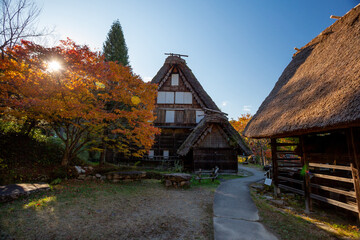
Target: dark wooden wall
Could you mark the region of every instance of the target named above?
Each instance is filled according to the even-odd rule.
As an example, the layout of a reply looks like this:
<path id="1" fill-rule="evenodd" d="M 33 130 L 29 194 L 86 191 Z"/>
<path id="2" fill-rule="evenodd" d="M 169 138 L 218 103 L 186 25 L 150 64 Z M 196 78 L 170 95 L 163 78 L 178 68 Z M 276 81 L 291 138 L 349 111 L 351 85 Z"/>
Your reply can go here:
<path id="1" fill-rule="evenodd" d="M 276 187 L 288 191 L 294 192 L 305 196 L 307 212 L 311 210 L 313 200 L 323 202 L 355 212 L 359 214 L 360 206 L 359 165 L 360 133 L 360 128 L 344 129 L 325 133 L 309 134 L 298 137 L 295 142 L 286 144 L 280 143 L 280 139 L 272 139 L 272 148 L 274 179 Z"/>
<path id="2" fill-rule="evenodd" d="M 227 137 L 221 127 L 213 123 L 208 129 L 208 130 L 194 146 L 193 155 L 193 166 L 194 170 L 203 169 L 211 169 L 218 166 L 221 171 L 227 170 L 230 171 L 237 172 L 238 169 L 237 152 L 235 149 L 231 148 L 228 142 Z"/>
<path id="3" fill-rule="evenodd" d="M 152 150 L 154 150 L 154 155 L 157 156 L 162 156 L 164 150 L 169 150 L 169 155 L 171 156 L 175 156 L 178 149 L 181 145 L 191 133 L 191 129 L 179 129 L 167 128 L 163 128 L 162 131 L 161 135 L 157 135 L 155 140 L 155 144 L 153 145 Z"/>
<path id="4" fill-rule="evenodd" d="M 192 104 L 156 104 L 156 107 L 155 111 L 156 119 L 154 122 L 154 126 L 161 128 L 161 134 L 156 137 L 154 146 L 152 148 L 155 156 L 162 156 L 164 150 L 169 150 L 169 156 L 177 156 L 177 150 L 190 134 L 193 128 L 197 126 L 196 119 L 196 110 L 202 110 L 201 106 L 194 96 L 194 93 L 192 93 Z M 171 75 L 173 73 L 179 73 L 179 72 L 176 66 L 173 69 L 171 74 L 168 74 L 169 78 L 159 87 L 158 91 L 177 92 L 190 92 L 190 89 L 186 86 L 185 81 L 179 74 L 179 82 L 178 86 L 171 86 Z M 166 111 L 170 110 L 175 111 L 175 119 L 174 123 L 166 123 Z"/>

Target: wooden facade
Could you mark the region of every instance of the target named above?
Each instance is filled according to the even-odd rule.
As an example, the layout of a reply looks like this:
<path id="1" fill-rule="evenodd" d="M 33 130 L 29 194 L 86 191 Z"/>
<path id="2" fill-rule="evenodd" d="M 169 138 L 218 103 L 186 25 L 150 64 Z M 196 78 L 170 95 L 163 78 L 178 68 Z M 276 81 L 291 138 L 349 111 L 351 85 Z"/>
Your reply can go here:
<path id="1" fill-rule="evenodd" d="M 210 169 L 219 166 L 221 171 L 229 170 L 237 173 L 237 153 L 246 154 L 250 152 L 246 147 L 238 144 L 231 144 L 229 140 L 231 138 L 239 139 L 240 136 L 231 136 L 237 134 L 235 130 L 231 131 L 224 131 L 224 123 L 227 128 L 231 127 L 225 116 L 207 94 L 186 64 L 185 60 L 178 56 L 171 56 L 166 59 L 164 66 L 159 71 L 151 82 L 158 84 L 158 94 L 155 113 L 157 118 L 153 124 L 161 129 L 161 134 L 156 136 L 155 143 L 146 158 L 179 158 L 183 160 L 185 167 L 192 170 L 203 169 Z M 221 121 L 213 121 L 209 122 L 205 121 L 211 115 L 220 115 Z M 202 121 L 201 129 L 198 127 Z M 182 149 L 181 153 L 178 149 Z"/>
<path id="2" fill-rule="evenodd" d="M 360 200 L 359 170 L 360 134 L 360 76 L 359 72 L 360 46 L 360 3 L 336 21 L 294 54 L 292 60 L 283 72 L 269 95 L 263 102 L 245 129 L 245 136 L 255 138 L 270 138 L 272 145 L 273 167 L 275 188 L 290 191 L 306 196 L 306 210 L 311 210 L 312 201 L 324 202 L 359 214 Z"/>
<path id="3" fill-rule="evenodd" d="M 359 182 L 360 150 L 360 127 L 348 128 L 316 133 L 306 134 L 298 136 L 289 136 L 291 140 L 282 138 L 272 138 L 271 143 L 272 149 L 273 179 L 276 191 L 274 192 L 279 193 L 279 189 L 296 193 L 305 196 L 305 201 L 306 211 L 311 211 L 313 200 L 327 203 L 360 214 L 360 187 Z"/>

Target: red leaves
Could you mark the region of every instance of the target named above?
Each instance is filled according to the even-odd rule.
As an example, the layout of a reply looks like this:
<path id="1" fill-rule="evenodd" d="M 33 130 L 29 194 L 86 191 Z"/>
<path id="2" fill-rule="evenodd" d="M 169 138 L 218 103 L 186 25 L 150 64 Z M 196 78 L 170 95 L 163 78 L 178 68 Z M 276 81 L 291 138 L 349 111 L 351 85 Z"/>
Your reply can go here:
<path id="1" fill-rule="evenodd" d="M 6 114 L 21 118 L 26 117 L 38 120 L 44 120 L 55 127 L 60 124 L 70 125 L 76 128 L 86 129 L 87 133 L 102 135 L 103 127 L 112 125 L 113 131 L 122 135 L 121 144 L 143 146 L 149 150 L 153 140 L 153 135 L 159 131 L 151 125 L 154 119 L 152 112 L 154 108 L 156 92 L 156 85 L 145 83 L 128 68 L 112 62 L 105 63 L 103 57 L 97 52 L 90 51 L 88 47 L 77 45 L 68 38 L 58 46 L 50 48 L 46 48 L 28 41 L 22 41 L 22 44 L 7 50 L 7 56 L 12 56 L 0 62 L 1 73 L 0 78 L 0 110 L 3 115 L 5 107 L 7 110 Z M 60 71 L 50 72 L 46 69 L 48 62 L 55 59 L 63 66 Z M 109 102 L 113 104 L 109 110 Z"/>

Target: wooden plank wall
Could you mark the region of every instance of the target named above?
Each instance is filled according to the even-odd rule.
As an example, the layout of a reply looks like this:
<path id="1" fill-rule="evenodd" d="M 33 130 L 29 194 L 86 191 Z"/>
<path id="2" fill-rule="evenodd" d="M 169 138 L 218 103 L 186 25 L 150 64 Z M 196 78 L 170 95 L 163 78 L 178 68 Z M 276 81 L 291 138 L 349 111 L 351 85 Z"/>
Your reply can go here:
<path id="1" fill-rule="evenodd" d="M 279 143 L 279 139 L 273 139 L 272 142 L 274 174 L 274 182 L 276 186 L 283 190 L 300 194 L 305 196 L 305 204 L 307 212 L 312 210 L 312 200 L 315 200 L 333 205 L 359 214 L 360 220 L 360 210 L 359 153 L 357 152 L 360 146 L 359 137 L 359 128 L 356 129 L 346 129 L 329 133 L 306 135 L 299 137 L 298 144 L 292 151 L 287 151 L 292 148 L 290 144 Z"/>
<path id="2" fill-rule="evenodd" d="M 205 169 L 211 169 L 218 165 L 220 171 L 228 170 L 233 172 L 237 172 L 238 168 L 237 161 L 237 155 L 236 151 L 230 148 L 195 148 L 193 151 L 194 170 Z"/>

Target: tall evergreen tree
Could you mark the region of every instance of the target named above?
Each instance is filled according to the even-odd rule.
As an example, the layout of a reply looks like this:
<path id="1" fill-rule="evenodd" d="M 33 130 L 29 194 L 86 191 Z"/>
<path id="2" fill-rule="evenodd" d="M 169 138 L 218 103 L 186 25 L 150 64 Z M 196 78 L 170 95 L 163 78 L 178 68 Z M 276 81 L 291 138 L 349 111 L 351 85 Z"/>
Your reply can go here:
<path id="1" fill-rule="evenodd" d="M 129 66 L 128 48 L 127 48 L 126 44 L 121 25 L 120 24 L 119 20 L 116 20 L 112 25 L 105 42 L 103 45 L 103 51 L 105 58 L 106 61 L 117 61 L 124 66 Z"/>

